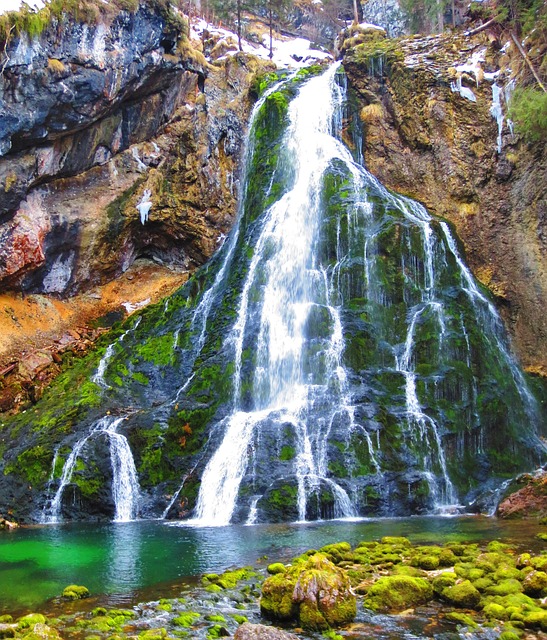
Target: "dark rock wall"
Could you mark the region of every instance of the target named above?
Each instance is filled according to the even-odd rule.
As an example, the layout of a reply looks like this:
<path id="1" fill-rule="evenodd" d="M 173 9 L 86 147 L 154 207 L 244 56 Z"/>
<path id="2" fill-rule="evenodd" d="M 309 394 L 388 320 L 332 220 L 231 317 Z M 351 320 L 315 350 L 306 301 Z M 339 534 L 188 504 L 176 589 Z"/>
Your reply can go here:
<path id="1" fill-rule="evenodd" d="M 82 25 L 66 18 L 53 24 L 38 38 L 30 40 L 24 35 L 10 44 L 0 82 L 2 116 L 0 130 L 0 289 L 67 296 L 120 275 L 139 256 L 189 268 L 199 265 L 215 251 L 217 237 L 230 229 L 235 211 L 238 163 L 250 106 L 249 85 L 261 64 L 244 55 L 211 66 L 197 49 L 159 13 L 143 3 L 135 14 L 121 12 L 110 24 Z M 137 207 L 148 189 L 152 205 L 149 222 L 142 225 Z"/>

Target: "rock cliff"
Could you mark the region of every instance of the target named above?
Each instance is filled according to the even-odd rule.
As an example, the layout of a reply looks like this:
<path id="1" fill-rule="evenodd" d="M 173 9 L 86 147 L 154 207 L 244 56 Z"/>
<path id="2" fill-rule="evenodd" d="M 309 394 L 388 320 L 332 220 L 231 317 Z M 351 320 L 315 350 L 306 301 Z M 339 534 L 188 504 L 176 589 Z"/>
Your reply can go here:
<path id="1" fill-rule="evenodd" d="M 486 31 L 472 37 L 461 34 L 450 34 L 389 40 L 376 33 L 345 38 L 344 66 L 361 116 L 362 130 L 358 135 L 367 167 L 387 186 L 423 202 L 432 212 L 449 220 L 455 227 L 465 246 L 468 263 L 482 284 L 489 288 L 512 336 L 514 347 L 525 366 L 532 372 L 545 372 L 547 368 L 547 268 L 546 202 L 547 162 L 544 145 L 530 146 L 514 133 L 506 114 L 506 99 L 512 87 L 508 69 L 511 61 L 509 48 Z"/>
<path id="2" fill-rule="evenodd" d="M 185 280 L 184 273 L 203 263 L 216 249 L 221 238 L 231 227 L 235 214 L 240 156 L 252 97 L 250 91 L 252 80 L 270 64 L 241 53 L 211 65 L 201 52 L 201 42 L 190 41 L 187 18 L 152 1 L 140 4 L 136 12 L 122 11 L 102 22 L 84 24 L 65 14 L 53 20 L 40 35 L 30 39 L 24 32 L 5 47 L 0 78 L 0 291 L 2 299 L 0 371 L 10 365 L 10 358 L 25 340 L 26 349 L 45 346 L 65 330 L 128 302 L 138 302 L 164 295 Z M 158 267 L 148 271 L 147 286 L 132 293 L 122 286 L 119 297 L 105 306 L 102 286 L 124 274 L 137 259 L 151 259 Z M 34 312 L 34 326 L 21 327 Z"/>

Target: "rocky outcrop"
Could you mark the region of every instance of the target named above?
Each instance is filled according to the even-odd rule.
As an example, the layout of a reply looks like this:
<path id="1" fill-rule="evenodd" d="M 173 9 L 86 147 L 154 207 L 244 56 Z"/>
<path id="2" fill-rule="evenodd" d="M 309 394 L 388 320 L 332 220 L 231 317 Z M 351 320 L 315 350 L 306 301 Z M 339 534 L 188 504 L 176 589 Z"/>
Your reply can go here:
<path id="1" fill-rule="evenodd" d="M 509 78 L 502 70 L 508 66 L 510 51 L 492 36 L 484 32 L 473 37 L 447 34 L 390 41 L 376 34 L 367 42 L 350 49 L 344 57 L 344 65 L 361 115 L 364 162 L 383 183 L 424 203 L 432 212 L 449 220 L 455 227 L 465 246 L 467 260 L 477 278 L 490 290 L 511 334 L 514 346 L 524 365 L 532 371 L 545 371 L 547 364 L 547 264 L 546 207 L 547 161 L 543 145 L 531 147 L 512 131 L 506 116 L 505 97 L 512 87 Z"/>
<path id="2" fill-rule="evenodd" d="M 528 517 L 529 518 L 543 518 L 547 517 L 547 473 L 543 470 L 541 470 L 534 475 L 528 474 L 524 474 L 515 479 L 508 488 L 504 497 L 498 506 L 497 513 L 499 517 L 507 519 Z"/>
<path id="3" fill-rule="evenodd" d="M 200 264 L 215 251 L 217 237 L 230 228 L 235 211 L 238 163 L 249 106 L 249 81 L 260 65 L 252 57 L 236 56 L 213 67 L 154 7 L 142 3 L 136 13 L 120 12 L 111 24 L 82 25 L 68 18 L 52 23 L 40 37 L 30 41 L 24 34 L 8 49 L 1 85 L 4 115 L 0 136 L 0 239 L 0 288 L 66 296 L 122 274 L 136 258 L 142 256 L 187 268 Z M 140 222 L 143 209 L 149 214 L 148 223 Z"/>
<path id="4" fill-rule="evenodd" d="M 56 354 L 69 329 L 89 336 L 88 324 L 104 314 L 124 312 L 122 304 L 136 305 L 168 294 L 186 279 L 186 273 L 202 263 L 215 251 L 235 219 L 240 161 L 248 114 L 254 98 L 250 92 L 254 77 L 272 65 L 241 53 L 210 65 L 201 52 L 202 43 L 189 41 L 187 19 L 174 11 L 170 16 L 152 0 L 140 4 L 135 14 L 122 10 L 107 23 L 83 24 L 66 15 L 52 21 L 41 35 L 31 40 L 24 33 L 7 46 L 0 76 L 0 281 L 0 388 L 2 409 L 19 405 L 35 395 L 29 376 L 12 381 L 19 368 L 15 359 L 33 357 L 36 351 Z M 131 291 L 123 280 L 107 292 L 108 283 L 117 281 L 136 262 L 141 265 L 129 279 L 141 283 L 140 290 Z M 51 376 L 41 371 L 37 393 Z M 58 366 L 54 361 L 48 369 L 53 376 Z M 149 273 L 145 283 L 138 274 Z"/>

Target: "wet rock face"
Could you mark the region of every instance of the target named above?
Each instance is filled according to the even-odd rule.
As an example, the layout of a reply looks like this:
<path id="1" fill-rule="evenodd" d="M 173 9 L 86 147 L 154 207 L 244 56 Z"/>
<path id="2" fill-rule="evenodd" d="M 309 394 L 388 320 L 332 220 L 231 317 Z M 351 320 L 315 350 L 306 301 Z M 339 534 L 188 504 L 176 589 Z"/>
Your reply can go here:
<path id="1" fill-rule="evenodd" d="M 511 63 L 500 47 L 505 43 L 493 42 L 483 33 L 472 38 L 459 35 L 444 35 L 393 41 L 379 39 L 354 47 L 345 54 L 344 65 L 359 111 L 364 160 L 367 168 L 389 187 L 421 201 L 433 212 L 451 221 L 465 245 L 467 261 L 477 278 L 490 289 L 512 337 L 514 346 L 525 367 L 539 372 L 547 367 L 547 319 L 543 310 L 547 307 L 546 237 L 542 230 L 545 222 L 544 186 L 547 176 L 547 161 L 544 147 L 529 148 L 507 125 L 507 107 L 502 90 L 501 106 L 504 117 L 500 130 L 495 118 L 493 82 L 502 88 L 508 83 L 502 69 Z M 494 79 L 487 75 L 500 69 L 502 73 Z M 478 65 L 469 64 L 473 59 L 482 61 Z"/>
<path id="2" fill-rule="evenodd" d="M 235 211 L 238 163 L 250 103 L 248 86 L 259 65 L 242 55 L 213 67 L 161 14 L 143 4 L 135 15 L 122 11 L 110 24 L 85 25 L 67 19 L 54 23 L 38 38 L 30 41 L 25 35 L 13 42 L 0 84 L 0 97 L 5 115 L 0 128 L 0 289 L 67 296 L 119 276 L 140 256 L 187 269 L 203 263 L 217 249 L 217 237 L 230 229 Z M 148 202 L 148 221 L 141 222 L 142 202 Z"/>
<path id="3" fill-rule="evenodd" d="M 519 477 L 510 485 L 497 510 L 497 515 L 502 518 L 507 518 L 538 517 L 545 518 L 547 515 L 547 473 L 542 470 L 535 475 L 525 474 Z"/>

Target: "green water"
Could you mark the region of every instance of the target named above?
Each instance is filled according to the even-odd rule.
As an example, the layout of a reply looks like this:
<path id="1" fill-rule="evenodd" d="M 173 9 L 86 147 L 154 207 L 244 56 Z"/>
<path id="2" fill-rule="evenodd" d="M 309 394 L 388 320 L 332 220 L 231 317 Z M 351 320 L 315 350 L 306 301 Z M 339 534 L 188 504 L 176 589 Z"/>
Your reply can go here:
<path id="1" fill-rule="evenodd" d="M 372 540 L 387 535 L 405 535 L 414 542 L 435 543 L 458 539 L 481 541 L 503 539 L 525 548 L 542 546 L 534 537 L 542 528 L 537 523 L 507 522 L 479 516 L 451 518 L 431 517 L 368 520 L 355 522 L 337 521 L 295 524 L 198 528 L 156 521 L 148 521 L 113 524 L 44 526 L 1 533 L 0 538 L 0 612 L 19 612 L 50 607 L 51 599 L 59 595 L 66 585 L 73 583 L 86 585 L 93 595 L 103 597 L 105 603 L 129 605 L 145 598 L 151 599 L 167 592 L 172 584 L 199 574 L 257 562 L 265 554 L 270 560 L 285 559 L 310 548 L 317 548 L 330 542 L 346 540 L 354 544 L 361 540 Z"/>

